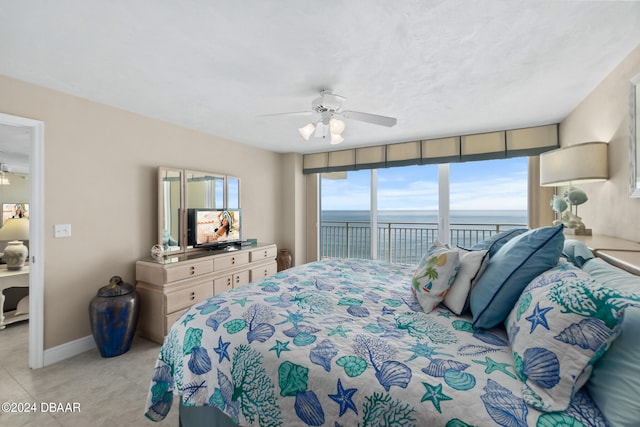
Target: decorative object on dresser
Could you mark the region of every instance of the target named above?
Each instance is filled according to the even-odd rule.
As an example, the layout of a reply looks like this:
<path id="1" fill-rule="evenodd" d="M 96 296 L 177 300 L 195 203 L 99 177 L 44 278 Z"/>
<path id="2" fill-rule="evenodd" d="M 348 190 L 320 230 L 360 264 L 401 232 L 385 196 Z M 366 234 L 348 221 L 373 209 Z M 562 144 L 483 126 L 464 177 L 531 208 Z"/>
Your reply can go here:
<path id="1" fill-rule="evenodd" d="M 289 251 L 288 249 L 281 249 L 276 259 L 277 265 L 277 272 L 282 271 L 287 269 L 291 267 L 292 265 L 292 256 Z"/>
<path id="2" fill-rule="evenodd" d="M 277 272 L 276 256 L 277 248 L 275 244 L 258 244 L 250 247 L 241 247 L 235 251 L 217 250 L 207 251 L 203 250 L 171 255 L 158 259 L 152 258 L 136 261 L 136 289 L 141 299 L 139 334 L 160 344 L 177 318 L 191 305 L 231 289 L 237 288 Z"/>
<path id="3" fill-rule="evenodd" d="M 165 245 L 156 244 L 154 245 L 153 245 L 150 251 L 151 257 L 157 259 L 161 259 L 165 254 Z"/>
<path id="4" fill-rule="evenodd" d="M 607 149 L 609 145 L 605 142 L 586 142 L 588 143 L 577 144 L 540 154 L 540 186 L 568 186 L 561 199 L 557 194 L 551 202 L 551 207 L 560 217 L 553 225 L 564 224 L 566 234 L 585 235 L 592 235 L 591 229 L 587 229 L 578 214 L 578 205 L 585 203 L 588 199 L 585 192 L 572 185 L 578 183 L 587 183 L 608 180 L 608 174 Z"/>
<path id="5" fill-rule="evenodd" d="M 29 220 L 26 218 L 9 218 L 0 229 L 0 240 L 8 241 L 3 256 L 9 270 L 18 270 L 23 267 L 28 255 L 28 249 L 22 242 L 29 239 Z"/>
<path id="6" fill-rule="evenodd" d="M 136 330 L 139 311 L 139 298 L 135 291 L 133 285 L 124 282 L 120 276 L 112 276 L 108 285 L 100 288 L 97 294 L 90 302 L 89 310 L 92 333 L 101 356 L 107 358 L 121 355 L 129 350 Z"/>

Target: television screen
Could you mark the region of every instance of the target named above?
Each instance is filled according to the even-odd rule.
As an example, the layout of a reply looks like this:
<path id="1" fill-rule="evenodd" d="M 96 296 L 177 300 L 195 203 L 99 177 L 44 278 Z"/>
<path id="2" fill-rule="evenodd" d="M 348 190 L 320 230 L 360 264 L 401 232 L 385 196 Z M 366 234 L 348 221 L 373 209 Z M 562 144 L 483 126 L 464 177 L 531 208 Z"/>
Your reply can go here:
<path id="1" fill-rule="evenodd" d="M 195 246 L 215 246 L 221 244 L 232 242 L 237 242 L 241 240 L 241 217 L 239 209 L 231 210 L 199 209 L 193 209 L 191 215 L 191 221 L 190 242 Z"/>
<path id="2" fill-rule="evenodd" d="M 29 218 L 29 203 L 2 203 L 2 224 L 4 224 L 8 218 Z"/>

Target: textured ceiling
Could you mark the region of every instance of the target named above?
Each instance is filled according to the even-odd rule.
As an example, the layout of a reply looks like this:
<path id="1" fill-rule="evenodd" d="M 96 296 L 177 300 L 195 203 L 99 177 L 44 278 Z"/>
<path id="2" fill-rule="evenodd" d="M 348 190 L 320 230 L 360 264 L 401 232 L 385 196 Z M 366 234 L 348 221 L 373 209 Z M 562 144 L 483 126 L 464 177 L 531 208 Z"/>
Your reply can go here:
<path id="1" fill-rule="evenodd" d="M 189 0 L 175 1 L 139 0 L 115 1 L 80 0 L 38 1 L 4 0 L 0 4 L 0 74 L 6 75 L 229 139 L 279 152 L 315 152 L 335 148 L 321 139 L 303 140 L 296 130 L 310 120 L 304 117 L 258 117 L 265 114 L 309 110 L 312 99 L 325 87 L 346 98 L 344 108 L 396 117 L 399 123 L 392 129 L 348 120 L 341 148 L 556 123 L 561 120 L 640 42 L 640 2 L 584 1 L 355 0 L 345 1 L 256 0 L 234 1 Z"/>

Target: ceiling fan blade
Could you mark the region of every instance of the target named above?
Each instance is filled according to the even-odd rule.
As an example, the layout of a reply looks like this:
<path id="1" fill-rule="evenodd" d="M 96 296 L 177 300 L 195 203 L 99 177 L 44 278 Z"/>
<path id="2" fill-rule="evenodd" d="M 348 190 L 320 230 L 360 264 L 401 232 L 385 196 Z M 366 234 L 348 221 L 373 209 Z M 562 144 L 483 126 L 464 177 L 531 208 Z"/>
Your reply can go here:
<path id="1" fill-rule="evenodd" d="M 259 115 L 256 117 L 265 117 L 284 116 L 307 116 L 312 115 L 317 113 L 313 111 L 301 111 L 299 112 L 293 112 L 275 113 Z"/>
<path id="2" fill-rule="evenodd" d="M 368 113 L 353 111 L 343 111 L 342 114 L 344 118 L 356 120 L 389 127 L 396 125 L 397 119 L 395 118 Z"/>

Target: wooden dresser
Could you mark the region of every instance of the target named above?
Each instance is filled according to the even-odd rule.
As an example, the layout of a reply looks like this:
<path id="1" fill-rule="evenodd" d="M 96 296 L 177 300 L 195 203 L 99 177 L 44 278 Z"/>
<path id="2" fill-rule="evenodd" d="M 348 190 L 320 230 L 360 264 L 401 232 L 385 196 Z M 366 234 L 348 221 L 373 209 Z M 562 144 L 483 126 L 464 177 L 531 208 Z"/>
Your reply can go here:
<path id="1" fill-rule="evenodd" d="M 150 259 L 136 261 L 136 290 L 140 297 L 140 315 L 138 323 L 138 332 L 143 336 L 155 342 L 162 343 L 172 324 L 190 306 L 215 295 L 246 284 L 277 272 L 276 256 L 277 248 L 275 244 L 261 244 L 250 247 L 231 251 L 212 251 L 194 252 L 166 257 L 160 260 Z"/>

